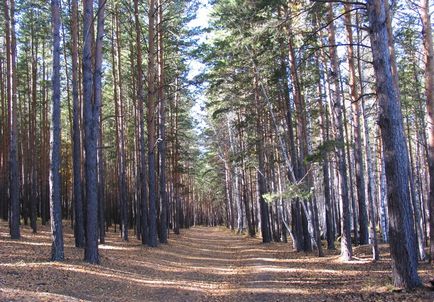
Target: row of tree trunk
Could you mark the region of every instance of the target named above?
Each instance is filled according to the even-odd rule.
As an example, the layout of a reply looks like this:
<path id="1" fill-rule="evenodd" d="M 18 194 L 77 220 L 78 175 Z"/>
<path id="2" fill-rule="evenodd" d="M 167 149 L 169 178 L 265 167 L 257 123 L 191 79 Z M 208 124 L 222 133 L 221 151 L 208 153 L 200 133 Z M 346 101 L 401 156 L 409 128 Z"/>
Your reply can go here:
<path id="1" fill-rule="evenodd" d="M 425 250 L 429 233 L 431 254 L 433 238 L 432 225 L 433 183 L 432 172 L 433 62 L 432 38 L 428 2 L 423 0 L 419 7 L 422 24 L 425 61 L 425 79 L 428 139 L 420 134 L 425 132 L 423 118 L 416 117 L 416 129 L 411 129 L 409 119 L 405 130 L 399 90 L 390 11 L 387 1 L 373 0 L 363 4 L 344 4 L 344 28 L 346 33 L 347 63 L 344 79 L 338 51 L 336 28 L 335 3 L 319 4 L 312 22 L 315 37 L 319 44 L 313 59 L 315 75 L 302 73 L 296 52 L 291 17 L 301 13 L 296 6 L 287 5 L 277 8 L 286 38 L 280 41 L 280 77 L 277 92 L 271 89 L 268 80 L 257 65 L 259 58 L 254 47 L 245 47 L 245 63 L 250 64 L 250 76 L 253 86 L 245 94 L 249 99 L 246 103 L 236 102 L 230 111 L 218 109 L 215 114 L 218 121 L 213 130 L 225 182 L 225 219 L 227 226 L 241 233 L 245 229 L 251 237 L 260 230 L 263 241 L 286 241 L 287 232 L 291 235 L 294 249 L 298 251 L 310 251 L 315 248 L 322 255 L 321 238 L 327 239 L 327 249 L 335 249 L 335 239 L 340 239 L 342 260 L 352 260 L 352 244 L 371 244 L 373 260 L 379 260 L 377 225 L 383 242 L 390 242 L 395 286 L 411 288 L 422 285 L 417 273 L 418 260 L 427 260 Z M 377 128 L 368 119 L 371 94 L 367 93 L 366 55 L 372 55 L 375 78 L 375 91 L 379 114 L 378 123 L 381 137 L 373 137 L 372 130 Z M 306 82 L 303 77 L 315 78 L 317 90 L 320 146 L 311 135 L 315 130 L 310 124 L 312 105 L 305 102 Z M 366 37 L 357 25 L 361 22 L 360 8 L 366 8 L 370 29 L 371 52 L 362 48 Z M 414 133 L 423 140 L 414 146 L 411 137 Z M 257 155 L 256 164 L 252 165 L 249 148 Z M 303 188 L 314 188 L 312 194 L 300 193 Z M 312 162 L 321 162 L 321 170 L 316 169 Z M 429 174 L 422 167 L 429 163 Z M 255 144 L 248 142 L 253 135 Z M 418 146 L 426 144 L 426 151 Z M 326 26 L 320 25 L 325 18 Z M 344 83 L 349 90 L 344 91 Z"/>
<path id="2" fill-rule="evenodd" d="M 73 226 L 76 246 L 85 249 L 85 260 L 90 263 L 99 263 L 98 244 L 104 243 L 105 231 L 111 225 L 119 224 L 122 240 L 129 240 L 128 230 L 133 227 L 137 237 L 150 246 L 157 246 L 158 242 L 167 243 L 169 226 L 178 234 L 181 227 L 188 227 L 194 223 L 193 196 L 194 192 L 191 172 L 186 174 L 181 171 L 181 146 L 178 140 L 182 107 L 179 71 L 170 77 L 176 87 L 168 87 L 165 75 L 167 65 L 165 61 L 164 10 L 168 3 L 149 1 L 148 19 L 147 76 L 143 71 L 142 45 L 145 38 L 142 25 L 143 13 L 138 1 L 134 1 L 132 27 L 135 40 L 123 41 L 120 4 L 114 4 L 111 23 L 105 19 L 106 1 L 84 1 L 81 8 L 77 0 L 72 0 L 66 10 L 61 5 L 61 1 L 51 1 L 51 14 L 44 15 L 38 5 L 21 20 L 23 27 L 30 27 L 29 41 L 21 42 L 31 47 L 23 53 L 26 79 L 21 81 L 23 68 L 17 65 L 17 53 L 15 27 L 15 4 L 12 0 L 4 2 L 5 38 L 5 60 L 0 60 L 1 108 L 1 151 L 0 214 L 10 222 L 11 239 L 20 239 L 20 218 L 27 226 L 29 218 L 33 233 L 37 231 L 36 219 L 40 216 L 43 224 L 50 220 L 53 233 L 52 260 L 62 261 L 64 257 L 63 246 L 62 219 L 70 219 Z M 104 73 L 107 22 L 111 25 L 110 61 L 112 74 L 112 104 L 103 104 L 103 93 L 106 95 Z M 124 45 L 130 42 L 132 82 L 126 82 L 133 91 L 133 97 L 126 96 Z M 48 30 L 39 24 L 44 17 L 51 21 L 51 41 L 37 34 L 38 30 Z M 61 118 L 62 106 L 62 91 L 65 87 L 68 106 L 67 123 Z M 114 121 L 114 139 L 103 137 L 108 118 Z M 107 116 L 104 106 L 113 106 L 114 116 Z M 51 48 L 52 54 L 52 73 L 46 61 Z M 166 91 L 170 92 L 171 102 L 166 104 Z M 134 129 L 129 128 L 129 117 L 133 117 Z M 170 107 L 170 121 L 166 120 L 166 109 Z M 23 88 L 27 95 L 18 94 L 18 86 Z M 172 130 L 166 136 L 166 126 L 169 122 Z M 107 158 L 115 155 L 115 166 Z M 166 172 L 173 181 L 167 183 Z M 66 75 L 66 85 L 60 80 Z M 67 130 L 62 129 L 65 124 L 70 126 Z M 70 18 L 63 17 L 67 10 Z M 51 87 L 48 77 L 51 73 Z M 169 153 L 166 148 L 170 141 Z M 65 141 L 65 135 L 71 138 Z"/>

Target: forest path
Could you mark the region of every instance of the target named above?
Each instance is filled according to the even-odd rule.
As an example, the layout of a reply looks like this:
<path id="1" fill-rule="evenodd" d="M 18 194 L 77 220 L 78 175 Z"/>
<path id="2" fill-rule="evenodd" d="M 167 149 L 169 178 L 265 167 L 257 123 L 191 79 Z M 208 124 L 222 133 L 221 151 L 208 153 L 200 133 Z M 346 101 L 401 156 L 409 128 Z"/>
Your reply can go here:
<path id="1" fill-rule="evenodd" d="M 405 300 L 414 301 L 414 295 L 392 293 L 387 287 L 390 277 L 390 264 L 387 259 L 374 264 L 367 260 L 369 247 L 361 247 L 358 252 L 363 259 L 349 263 L 340 263 L 336 251 L 318 259 L 315 255 L 291 252 L 289 244 L 262 244 L 259 239 L 238 236 L 223 228 L 196 227 L 182 231 L 180 236 L 170 234 L 169 243 L 155 248 L 144 247 L 132 235 L 130 242 L 121 242 L 118 233 L 109 232 L 106 244 L 100 246 L 101 265 L 95 266 L 82 263 L 82 250 L 73 247 L 73 237 L 70 228 L 65 226 L 65 263 L 48 262 L 50 251 L 50 236 L 48 227 L 42 227 L 38 234 L 31 234 L 27 227 L 22 228 L 23 239 L 19 242 L 8 239 L 7 223 L 0 222 L 0 301 L 160 301 L 164 302 L 191 301 L 362 301 L 370 300 L 383 301 Z M 421 290 L 418 301 L 434 301 L 434 294 Z M 420 272 L 427 280 L 433 269 L 426 265 Z"/>

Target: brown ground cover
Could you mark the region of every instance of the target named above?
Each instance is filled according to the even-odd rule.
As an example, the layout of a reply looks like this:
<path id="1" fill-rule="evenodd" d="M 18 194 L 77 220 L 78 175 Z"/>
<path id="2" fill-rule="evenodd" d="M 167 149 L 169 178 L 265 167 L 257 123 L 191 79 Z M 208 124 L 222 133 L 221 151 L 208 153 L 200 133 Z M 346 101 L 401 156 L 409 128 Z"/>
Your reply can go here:
<path id="1" fill-rule="evenodd" d="M 349 262 L 340 262 L 338 252 L 327 252 L 326 257 L 319 258 L 312 254 L 296 253 L 291 251 L 290 245 L 280 243 L 262 244 L 259 239 L 238 236 L 223 228 L 196 227 L 183 231 L 179 236 L 171 235 L 168 244 L 153 248 L 144 247 L 134 237 L 128 242 L 121 242 L 118 233 L 108 232 L 106 244 L 100 246 L 101 265 L 97 266 L 85 264 L 82 260 L 83 250 L 75 248 L 71 229 L 65 226 L 65 251 L 66 259 L 62 264 L 48 261 L 51 249 L 49 228 L 41 226 L 38 234 L 34 234 L 26 227 L 22 227 L 22 241 L 13 241 L 8 238 L 7 222 L 0 222 L 0 301 L 161 301 L 165 302 L 180 301 L 434 301 L 434 292 L 428 286 L 429 280 L 434 278 L 434 271 L 431 265 L 424 263 L 420 264 L 420 274 L 427 287 L 411 292 L 396 292 L 391 285 L 390 262 L 385 245 L 381 247 L 382 259 L 376 263 L 370 262 L 370 250 L 368 246 L 355 247 L 356 260 Z"/>

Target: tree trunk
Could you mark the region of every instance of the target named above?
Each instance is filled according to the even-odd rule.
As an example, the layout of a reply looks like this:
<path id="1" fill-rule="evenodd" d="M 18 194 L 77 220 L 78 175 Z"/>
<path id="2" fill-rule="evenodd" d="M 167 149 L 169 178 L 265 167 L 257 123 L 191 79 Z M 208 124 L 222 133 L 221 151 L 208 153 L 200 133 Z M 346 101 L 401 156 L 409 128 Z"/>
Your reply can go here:
<path id="1" fill-rule="evenodd" d="M 180 180 L 179 153 L 178 129 L 179 125 L 179 114 L 178 110 L 180 93 L 179 92 L 179 88 L 178 77 L 175 80 L 175 88 L 176 90 L 174 100 L 175 121 L 174 132 L 174 158 L 173 162 L 174 168 L 173 166 L 174 172 L 174 211 L 173 209 L 174 217 L 174 234 L 180 234 L 181 212 L 180 188 L 181 184 Z"/>
<path id="2" fill-rule="evenodd" d="M 380 160 L 379 167 L 379 192 L 378 197 L 380 201 L 380 219 L 382 234 L 382 238 L 383 242 L 389 242 L 389 222 L 387 208 L 387 193 L 386 174 L 385 170 L 384 151 L 382 141 L 380 136 L 379 138 L 378 151 L 377 153 Z"/>
<path id="3" fill-rule="evenodd" d="M 148 45 L 148 75 L 147 79 L 148 85 L 147 121 L 148 141 L 148 160 L 149 182 L 149 241 L 148 245 L 152 247 L 157 246 L 157 211 L 156 207 L 157 201 L 156 191 L 155 154 L 156 141 L 155 138 L 155 100 L 157 95 L 156 86 L 156 72 L 157 66 L 155 60 L 155 53 L 156 49 L 155 44 L 155 19 L 157 11 L 155 3 L 155 0 L 149 0 L 148 17 L 149 23 L 149 28 L 148 32 L 149 36 Z"/>
<path id="4" fill-rule="evenodd" d="M 136 39 L 137 59 L 137 97 L 139 114 L 140 134 L 139 142 L 140 146 L 140 188 L 141 228 L 142 243 L 147 244 L 149 240 L 148 217 L 147 189 L 146 170 L 145 142 L 144 119 L 144 113 L 143 104 L 145 100 L 144 97 L 143 80 L 142 59 L 141 36 L 141 31 L 139 19 L 138 0 L 134 0 L 135 18 Z"/>
<path id="5" fill-rule="evenodd" d="M 341 258 L 344 260 L 352 260 L 351 232 L 350 219 L 349 202 L 347 178 L 346 169 L 347 171 L 344 150 L 344 129 L 342 117 L 342 110 L 345 110 L 342 105 L 340 92 L 338 58 L 336 48 L 335 33 L 335 29 L 333 21 L 334 17 L 333 8 L 331 4 L 329 6 L 329 16 L 328 18 L 331 22 L 329 26 L 329 42 L 332 47 L 330 47 L 330 52 L 332 71 L 332 79 L 334 84 L 333 99 L 334 99 L 333 110 L 336 130 L 336 140 L 339 145 L 337 146 L 338 168 L 340 183 L 340 187 L 342 198 L 342 226 L 341 249 Z"/>
<path id="6" fill-rule="evenodd" d="M 36 115 L 37 107 L 37 68 L 38 44 L 37 39 L 34 38 L 34 30 L 32 25 L 31 30 L 31 54 L 32 52 L 31 58 L 32 83 L 31 92 L 31 101 L 29 121 L 30 130 L 29 133 L 29 146 L 31 155 L 30 156 L 30 190 L 31 194 L 30 207 L 30 220 L 31 226 L 33 233 L 37 232 L 37 162 L 36 156 L 37 152 L 36 134 L 37 114 Z"/>
<path id="7" fill-rule="evenodd" d="M 375 198 L 374 194 L 375 190 L 374 172 L 374 167 L 372 159 L 372 154 L 369 133 L 369 128 L 364 99 L 364 77 L 361 60 L 361 52 L 360 48 L 361 34 L 359 29 L 357 29 L 357 42 L 358 40 L 357 49 L 357 64 L 360 92 L 360 98 L 361 106 L 359 106 L 361 110 L 361 115 L 363 123 L 363 129 L 362 136 L 365 144 L 366 167 L 368 182 L 368 205 L 369 227 L 369 240 L 372 245 L 372 250 L 373 260 L 379 260 L 380 254 L 378 247 L 378 244 L 376 228 L 376 217 L 374 207 Z M 356 24 L 359 24 L 359 14 L 356 12 Z"/>
<path id="8" fill-rule="evenodd" d="M 158 86 L 159 120 L 160 120 L 159 127 L 159 140 L 158 144 L 159 166 L 160 171 L 159 176 L 160 202 L 161 206 L 160 219 L 160 227 L 159 238 L 161 243 L 167 243 L 168 231 L 168 199 L 166 189 L 166 139 L 165 126 L 166 115 L 164 87 L 164 83 L 165 79 L 164 74 L 164 68 L 165 62 L 164 62 L 163 19 L 163 9 L 161 0 L 157 0 L 158 14 L 157 34 L 158 40 L 159 59 L 158 66 L 158 80 L 159 86 Z"/>
<path id="9" fill-rule="evenodd" d="M 256 117 L 256 144 L 258 160 L 258 170 L 257 175 L 259 202 L 260 212 L 261 228 L 262 242 L 265 243 L 272 242 L 271 233 L 269 223 L 269 215 L 268 206 L 264 199 L 263 195 L 266 193 L 265 172 L 264 156 L 263 137 L 263 129 L 262 125 L 259 93 L 259 86 L 258 79 L 256 73 L 255 74 L 254 82 L 255 88 Z"/>
<path id="10" fill-rule="evenodd" d="M 104 219 L 105 221 L 104 212 L 104 168 L 103 157 L 102 134 L 101 118 L 102 98 L 102 79 L 103 73 L 102 69 L 103 51 L 104 24 L 105 16 L 105 0 L 99 0 L 98 5 L 99 9 L 98 13 L 97 34 L 95 48 L 94 80 L 94 90 L 95 96 L 94 103 L 93 120 L 97 144 L 97 166 L 98 192 L 97 190 L 98 199 L 99 235 L 101 243 L 104 243 L 105 232 L 104 231 Z"/>
<path id="11" fill-rule="evenodd" d="M 42 225 L 45 225 L 49 217 L 47 204 L 49 203 L 49 163 L 50 159 L 49 144 L 49 128 L 48 113 L 49 109 L 48 102 L 47 84 L 48 80 L 46 77 L 46 67 L 44 59 L 42 62 L 42 74 L 43 84 L 41 96 L 42 100 L 42 112 L 41 123 L 40 125 L 42 134 L 41 151 L 42 157 L 40 165 L 41 177 L 40 186 L 41 184 L 41 196 L 40 200 L 41 214 L 41 221 Z M 45 58 L 45 39 L 42 44 L 42 57 Z"/>
<path id="12" fill-rule="evenodd" d="M 50 211 L 52 238 L 51 261 L 64 261 L 64 249 L 62 225 L 61 194 L 60 170 L 61 162 L 61 110 L 60 63 L 60 55 L 61 51 L 60 44 L 60 5 L 59 0 L 51 0 L 52 20 L 53 52 L 52 97 L 52 119 L 51 142 L 51 158 L 50 181 Z"/>
<path id="13" fill-rule="evenodd" d="M 335 250 L 335 237 L 333 224 L 332 211 L 330 182 L 329 165 L 329 156 L 327 152 L 323 152 L 322 167 L 324 187 L 324 204 L 325 214 L 326 230 L 327 250 Z M 322 71 L 320 70 L 320 74 L 318 78 L 318 96 L 319 94 L 318 102 L 320 121 L 320 131 L 323 144 L 327 143 L 329 139 L 328 134 L 328 127 L 327 110 L 324 106 L 323 101 L 323 94 L 321 80 L 322 75 Z M 319 60 L 317 60 L 318 68 L 320 65 Z"/>
<path id="14" fill-rule="evenodd" d="M 358 238 L 361 245 L 368 243 L 368 224 L 366 204 L 365 185 L 365 181 L 363 164 L 362 145 L 361 127 L 360 118 L 360 108 L 358 96 L 355 69 L 353 43 L 352 22 L 351 13 L 347 13 L 345 16 L 348 41 L 349 45 L 348 50 L 349 83 L 351 102 L 353 110 L 354 149 L 354 157 L 356 181 L 357 193 L 357 199 L 359 208 L 358 223 L 360 230 Z M 348 3 L 345 6 L 346 11 L 350 11 L 351 7 Z M 356 225 L 355 227 L 355 232 L 357 232 Z"/>
<path id="15" fill-rule="evenodd" d="M 378 99 L 380 108 L 379 123 L 383 140 L 388 194 L 388 203 L 390 223 L 390 245 L 394 285 L 398 287 L 413 288 L 422 284 L 417 272 L 417 258 L 415 246 L 416 242 L 408 188 L 408 153 L 404 133 L 402 116 L 397 88 L 394 82 L 391 65 L 391 55 L 388 47 L 389 39 L 386 26 L 386 19 L 389 12 L 385 10 L 385 0 L 367 0 L 368 17 L 370 26 L 370 34 Z"/>
<path id="16" fill-rule="evenodd" d="M 430 218 L 429 222 L 430 246 L 430 263 L 434 256 L 434 55 L 432 31 L 429 8 L 429 0 L 421 0 L 420 6 L 420 13 L 422 24 L 423 43 L 424 47 L 425 79 L 425 90 L 427 114 L 428 134 L 428 159 L 430 183 L 429 198 L 429 208 Z"/>
<path id="17" fill-rule="evenodd" d="M 7 72 L 7 90 L 9 126 L 9 176 L 10 220 L 10 234 L 12 239 L 20 239 L 20 183 L 18 157 L 17 128 L 17 96 L 16 63 L 16 46 L 15 29 L 14 10 L 15 12 L 14 0 L 4 0 L 4 6 L 5 18 L 6 40 Z"/>
<path id="18" fill-rule="evenodd" d="M 123 240 L 128 240 L 128 207 L 126 183 L 126 167 L 125 144 L 124 117 L 122 74 L 121 67 L 122 69 L 121 57 L 119 11 L 118 5 L 116 3 L 115 8 L 114 20 L 115 34 L 115 45 L 112 45 L 113 57 L 113 81 L 116 123 L 116 144 L 118 172 L 118 197 L 120 208 L 121 236 Z M 116 65 L 117 73 L 114 66 Z"/>
<path id="19" fill-rule="evenodd" d="M 407 115 L 406 119 L 407 129 L 407 136 L 409 137 L 408 141 L 409 159 L 410 159 L 408 172 L 410 193 L 413 208 L 413 212 L 415 221 L 415 229 L 417 241 L 418 255 L 418 259 L 422 261 L 426 260 L 425 247 L 425 240 L 423 230 L 423 225 L 421 217 L 421 209 L 418 194 L 415 187 L 415 182 L 414 178 L 415 178 L 413 167 L 414 160 L 412 142 L 410 134 L 410 122 Z"/>
<path id="20" fill-rule="evenodd" d="M 73 187 L 74 209 L 74 224 L 75 246 L 83 248 L 85 245 L 84 222 L 83 211 L 82 188 L 81 155 L 81 141 L 80 118 L 80 111 L 78 84 L 79 86 L 78 73 L 78 0 L 72 0 L 71 34 L 72 38 L 71 49 L 72 59 L 72 87 L 73 109 L 73 135 L 72 139 L 73 147 Z"/>
<path id="21" fill-rule="evenodd" d="M 84 107 L 83 114 L 84 118 L 85 136 L 84 142 L 85 152 L 86 197 L 87 201 L 86 222 L 86 236 L 85 261 L 94 264 L 99 264 L 98 243 L 98 201 L 97 156 L 97 135 L 95 127 L 94 115 L 95 105 L 94 107 L 92 60 L 92 39 L 93 1 L 89 0 L 83 0 L 83 57 L 82 61 L 83 67 L 83 101 Z"/>
<path id="22" fill-rule="evenodd" d="M 5 92 L 6 89 L 3 74 L 4 59 L 0 57 L 0 91 L 1 113 L 1 126 L 0 130 L 2 135 L 1 137 L 0 160 L 1 164 L 0 169 L 0 218 L 4 220 L 8 220 L 8 214 L 9 206 L 8 208 L 7 187 L 7 173 L 8 169 L 7 164 L 8 149 L 9 139 L 8 140 L 9 135 L 8 131 L 9 126 L 8 122 L 9 120 L 7 106 L 7 102 Z"/>

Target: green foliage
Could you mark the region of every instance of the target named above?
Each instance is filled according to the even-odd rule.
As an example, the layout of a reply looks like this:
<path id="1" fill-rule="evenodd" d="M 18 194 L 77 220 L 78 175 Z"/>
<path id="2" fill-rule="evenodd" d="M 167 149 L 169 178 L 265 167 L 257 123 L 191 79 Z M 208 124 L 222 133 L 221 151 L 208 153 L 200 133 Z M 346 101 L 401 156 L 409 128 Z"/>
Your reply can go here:
<path id="1" fill-rule="evenodd" d="M 287 185 L 284 191 L 280 192 L 270 192 L 262 195 L 262 196 L 267 203 L 271 203 L 279 199 L 290 200 L 299 198 L 297 199 L 309 200 L 314 192 L 314 188 L 312 187 L 308 187 L 303 183 L 293 183 Z"/>
<path id="2" fill-rule="evenodd" d="M 223 107 L 225 108 L 220 108 L 215 110 L 212 114 L 212 118 L 215 119 L 222 114 L 230 111 L 231 109 L 227 107 Z"/>
<path id="3" fill-rule="evenodd" d="M 321 162 L 327 157 L 329 153 L 333 152 L 338 148 L 343 148 L 345 144 L 341 141 L 333 140 L 327 140 L 317 146 L 315 150 L 305 158 L 305 161 L 310 163 L 317 162 Z"/>

